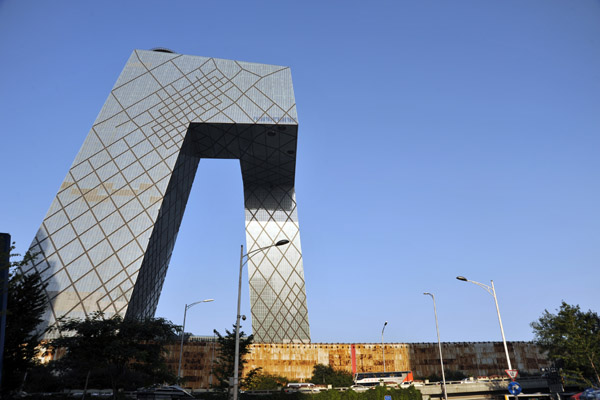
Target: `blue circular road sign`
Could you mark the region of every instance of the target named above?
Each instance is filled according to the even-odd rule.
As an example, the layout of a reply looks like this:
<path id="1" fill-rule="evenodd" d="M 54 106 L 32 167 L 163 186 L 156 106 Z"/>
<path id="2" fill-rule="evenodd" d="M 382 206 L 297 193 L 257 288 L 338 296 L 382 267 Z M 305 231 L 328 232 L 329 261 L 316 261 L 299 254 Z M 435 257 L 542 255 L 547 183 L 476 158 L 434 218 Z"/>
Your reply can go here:
<path id="1" fill-rule="evenodd" d="M 518 382 L 514 381 L 512 382 L 510 382 L 508 386 L 508 390 L 511 394 L 516 396 L 520 394 L 522 390 L 521 386 Z"/>

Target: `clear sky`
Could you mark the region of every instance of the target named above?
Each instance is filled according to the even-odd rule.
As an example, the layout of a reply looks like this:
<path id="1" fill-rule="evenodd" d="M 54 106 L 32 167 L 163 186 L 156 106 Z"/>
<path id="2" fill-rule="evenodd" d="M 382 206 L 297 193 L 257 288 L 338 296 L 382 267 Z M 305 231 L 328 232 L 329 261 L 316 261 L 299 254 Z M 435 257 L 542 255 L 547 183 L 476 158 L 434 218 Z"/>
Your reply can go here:
<path id="1" fill-rule="evenodd" d="M 386 319 L 385 342 L 430 342 L 436 340 L 432 300 L 422 292 L 435 293 L 442 341 L 495 341 L 501 339 L 492 296 L 474 285 L 454 279 L 458 275 L 489 284 L 494 279 L 507 340 L 532 340 L 530 324 L 546 310 L 554 311 L 562 301 L 600 312 L 600 3 L 596 1 L 238 1 L 47 1 L 5 0 L 0 2 L 0 169 L 3 175 L 0 202 L 0 231 L 11 233 L 21 253 L 28 248 L 75 156 L 132 50 L 167 47 L 179 53 L 291 66 L 299 118 L 296 186 L 312 341 L 317 342 L 378 342 Z M 189 310 L 186 330 L 202 335 L 230 328 L 234 322 L 240 244 L 245 243 L 242 183 L 238 161 L 205 159 L 200 164 L 156 314 L 181 324 L 184 304 L 207 298 L 216 300 Z M 243 294 L 242 313 L 250 315 L 247 282 Z"/>

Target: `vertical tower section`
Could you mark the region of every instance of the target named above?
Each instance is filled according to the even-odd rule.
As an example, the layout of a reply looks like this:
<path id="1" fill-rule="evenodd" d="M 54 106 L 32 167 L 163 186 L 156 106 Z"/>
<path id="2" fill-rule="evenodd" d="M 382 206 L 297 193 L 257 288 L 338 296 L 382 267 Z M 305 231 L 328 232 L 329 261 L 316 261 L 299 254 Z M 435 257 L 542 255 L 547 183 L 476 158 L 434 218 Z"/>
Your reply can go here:
<path id="1" fill-rule="evenodd" d="M 246 224 L 247 243 L 255 243 L 249 250 L 267 245 L 282 237 L 291 241 L 289 245 L 270 248 L 267 252 L 255 254 L 249 261 L 249 274 L 253 324 L 253 333 L 259 342 L 290 343 L 310 343 L 310 337 L 301 251 L 299 230 L 294 187 L 290 186 L 264 187 L 245 184 Z"/>
<path id="2" fill-rule="evenodd" d="M 249 251 L 288 238 L 290 245 L 270 249 L 251 258 L 249 268 L 253 332 L 258 342 L 309 342 L 310 338 L 294 185 L 297 118 L 290 69 L 286 67 L 159 52 L 134 50 L 77 155 L 29 250 L 38 254 L 35 262 L 23 268 L 25 273 L 36 270 L 48 284 L 46 291 L 48 303 L 44 326 L 57 326 L 59 317 L 82 318 L 98 310 L 108 316 L 118 314 L 130 319 L 154 315 L 190 190 L 201 158 L 231 158 L 240 160 L 245 196 L 247 247 Z"/>
<path id="3" fill-rule="evenodd" d="M 253 333 L 259 342 L 273 342 L 277 343 L 296 342 L 309 342 L 310 338 L 298 220 L 294 184 L 297 141 L 297 125 L 285 125 L 271 126 L 265 125 L 265 134 L 253 136 L 257 138 L 240 158 L 244 185 L 246 217 L 246 234 L 249 251 L 273 244 L 281 237 L 291 241 L 288 245 L 271 248 L 264 252 L 254 254 L 249 261 L 250 294 L 252 309 Z"/>

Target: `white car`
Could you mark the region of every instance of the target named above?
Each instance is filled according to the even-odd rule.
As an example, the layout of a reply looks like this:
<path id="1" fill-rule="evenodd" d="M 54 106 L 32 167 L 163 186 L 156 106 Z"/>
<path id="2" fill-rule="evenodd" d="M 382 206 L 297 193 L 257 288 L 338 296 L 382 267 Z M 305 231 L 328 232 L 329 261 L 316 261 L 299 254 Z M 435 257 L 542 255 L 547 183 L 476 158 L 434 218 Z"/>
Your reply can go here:
<path id="1" fill-rule="evenodd" d="M 356 392 L 363 392 L 368 390 L 372 388 L 372 387 L 365 386 L 359 385 L 353 385 L 349 388 L 352 390 Z"/>

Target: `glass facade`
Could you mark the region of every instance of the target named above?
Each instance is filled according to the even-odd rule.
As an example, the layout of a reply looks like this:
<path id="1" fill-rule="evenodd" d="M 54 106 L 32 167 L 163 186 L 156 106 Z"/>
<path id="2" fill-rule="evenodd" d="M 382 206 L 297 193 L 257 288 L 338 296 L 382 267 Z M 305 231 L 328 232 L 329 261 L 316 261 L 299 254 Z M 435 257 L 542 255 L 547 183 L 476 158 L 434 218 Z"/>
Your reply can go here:
<path id="1" fill-rule="evenodd" d="M 256 341 L 265 343 L 310 342 L 309 326 L 294 185 L 297 118 L 290 69 L 285 67 L 149 51 L 136 50 L 132 54 L 75 159 L 31 246 L 31 251 L 39 254 L 35 262 L 25 268 L 25 272 L 36 269 L 47 283 L 48 307 L 45 317 L 46 325 L 53 325 L 60 316 L 81 317 L 100 310 L 108 316 L 119 314 L 129 318 L 154 315 L 177 234 L 199 162 L 203 158 L 227 158 L 240 160 L 244 187 L 247 251 L 270 245 L 281 239 L 289 239 L 290 245 L 271 248 L 252 257 L 248 264 L 253 330 Z"/>

